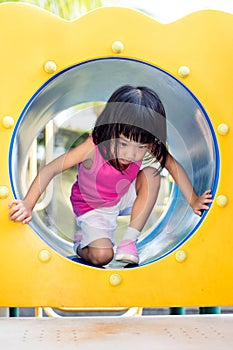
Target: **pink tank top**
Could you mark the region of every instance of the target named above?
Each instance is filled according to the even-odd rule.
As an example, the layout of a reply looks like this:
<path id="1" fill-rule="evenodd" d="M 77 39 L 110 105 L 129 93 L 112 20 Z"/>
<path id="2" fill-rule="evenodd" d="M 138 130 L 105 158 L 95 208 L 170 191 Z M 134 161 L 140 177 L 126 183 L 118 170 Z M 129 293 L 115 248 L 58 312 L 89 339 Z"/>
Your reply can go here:
<path id="1" fill-rule="evenodd" d="M 87 169 L 81 164 L 78 165 L 78 171 L 77 180 L 72 187 L 70 200 L 72 204 L 75 215 L 79 216 L 94 209 L 102 207 L 110 207 L 116 205 L 122 197 L 128 190 L 132 181 L 135 179 L 140 169 L 141 161 L 129 164 L 128 168 L 122 173 L 116 169 L 103 158 L 99 151 L 98 146 L 95 146 L 94 162 L 91 169 Z"/>

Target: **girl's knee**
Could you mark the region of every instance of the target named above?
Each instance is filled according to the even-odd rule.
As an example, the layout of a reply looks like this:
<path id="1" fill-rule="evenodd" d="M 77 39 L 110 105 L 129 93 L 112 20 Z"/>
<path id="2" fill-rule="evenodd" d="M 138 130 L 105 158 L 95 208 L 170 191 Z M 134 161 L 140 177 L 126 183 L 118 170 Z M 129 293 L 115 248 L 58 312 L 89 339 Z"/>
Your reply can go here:
<path id="1" fill-rule="evenodd" d="M 102 266 L 107 264 L 113 259 L 114 253 L 112 248 L 91 248 L 93 249 L 89 249 L 89 258 L 91 263 L 97 266 Z"/>

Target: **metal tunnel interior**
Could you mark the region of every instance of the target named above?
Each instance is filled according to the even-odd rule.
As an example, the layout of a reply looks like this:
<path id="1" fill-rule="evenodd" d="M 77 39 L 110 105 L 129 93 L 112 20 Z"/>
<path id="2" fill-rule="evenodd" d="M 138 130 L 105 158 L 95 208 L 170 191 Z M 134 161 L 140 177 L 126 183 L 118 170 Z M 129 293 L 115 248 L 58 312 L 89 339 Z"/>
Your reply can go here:
<path id="1" fill-rule="evenodd" d="M 34 139 L 47 123 L 63 111 L 83 103 L 98 101 L 107 101 L 110 96 L 115 89 L 125 84 L 140 85 L 148 86 L 156 91 L 165 105 L 167 116 L 167 131 L 169 148 L 174 157 L 182 164 L 189 176 L 197 193 L 202 194 L 206 189 L 211 189 L 214 195 L 217 187 L 219 171 L 219 151 L 214 131 L 210 120 L 202 105 L 192 93 L 177 79 L 159 68 L 144 62 L 132 59 L 124 58 L 109 57 L 84 62 L 68 68 L 55 75 L 44 84 L 31 98 L 20 115 L 12 137 L 9 156 L 9 169 L 12 188 L 16 198 L 22 198 L 25 178 L 20 175 L 28 157 L 28 151 Z M 151 228 L 138 242 L 138 249 L 140 257 L 140 265 L 151 263 L 168 255 L 193 235 L 204 219 L 209 215 L 205 211 L 201 218 L 194 214 L 176 185 L 173 185 L 168 206 L 159 219 Z M 72 248 L 72 243 L 58 236 L 48 228 L 35 213 L 30 225 L 33 231 L 37 234 L 51 247 L 63 256 L 73 255 Z"/>

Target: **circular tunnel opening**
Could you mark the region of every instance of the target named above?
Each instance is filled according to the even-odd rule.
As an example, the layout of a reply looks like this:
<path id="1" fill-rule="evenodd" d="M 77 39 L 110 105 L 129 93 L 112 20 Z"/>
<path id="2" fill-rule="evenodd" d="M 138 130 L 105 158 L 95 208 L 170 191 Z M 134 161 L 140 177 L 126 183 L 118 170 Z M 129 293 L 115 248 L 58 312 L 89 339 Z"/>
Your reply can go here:
<path id="1" fill-rule="evenodd" d="M 199 195 L 209 188 L 214 195 L 217 186 L 219 169 L 219 155 L 217 143 L 214 131 L 208 115 L 196 97 L 178 80 L 166 72 L 150 64 L 133 59 L 112 57 L 92 60 L 81 63 L 68 68 L 49 79 L 30 99 L 21 114 L 16 125 L 11 142 L 9 158 L 9 168 L 12 187 L 15 198 L 23 198 L 33 178 L 41 166 L 75 145 L 88 135 L 100 111 L 114 90 L 125 84 L 147 86 L 155 90 L 160 97 L 165 107 L 167 116 L 167 130 L 169 151 L 185 169 L 196 191 Z M 138 248 L 141 265 L 153 262 L 169 254 L 191 237 L 205 218 L 208 213 L 203 213 L 202 217 L 195 215 L 177 186 L 172 181 L 167 173 L 163 170 L 162 177 L 162 184 L 158 200 L 152 213 L 138 241 Z M 75 180 L 77 169 L 71 169 L 57 177 L 48 188 L 35 208 L 30 226 L 34 232 L 38 235 L 51 247 L 65 257 L 73 255 L 72 246 L 73 235 L 75 231 L 75 220 L 69 199 L 71 186 Z M 120 239 L 127 224 L 128 217 L 119 218 L 118 228 L 116 234 L 116 241 Z"/>

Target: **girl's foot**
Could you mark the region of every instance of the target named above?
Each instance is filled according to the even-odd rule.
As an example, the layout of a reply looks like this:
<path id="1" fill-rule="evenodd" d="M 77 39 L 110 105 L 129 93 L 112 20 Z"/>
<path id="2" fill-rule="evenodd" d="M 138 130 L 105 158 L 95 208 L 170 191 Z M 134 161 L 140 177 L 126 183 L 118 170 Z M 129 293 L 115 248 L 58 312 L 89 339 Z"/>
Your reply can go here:
<path id="1" fill-rule="evenodd" d="M 117 247 L 115 260 L 120 261 L 121 261 L 133 264 L 138 264 L 139 260 L 139 257 L 137 252 L 136 245 L 135 241 L 129 240 L 123 240 L 119 245 L 118 247 Z"/>

